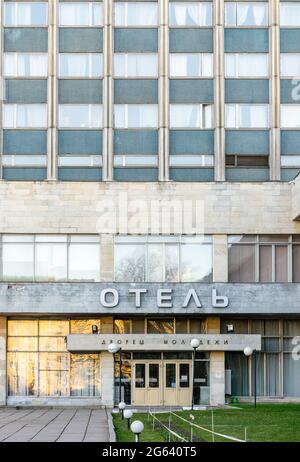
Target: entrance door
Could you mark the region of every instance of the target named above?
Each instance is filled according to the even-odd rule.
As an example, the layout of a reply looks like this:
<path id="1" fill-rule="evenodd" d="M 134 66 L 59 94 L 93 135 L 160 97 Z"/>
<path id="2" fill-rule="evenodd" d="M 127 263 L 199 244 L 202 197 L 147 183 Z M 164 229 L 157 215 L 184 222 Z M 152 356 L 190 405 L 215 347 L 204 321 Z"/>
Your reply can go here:
<path id="1" fill-rule="evenodd" d="M 160 405 L 162 404 L 162 390 L 161 367 L 161 361 L 137 361 L 133 363 L 133 388 L 132 403 L 136 405 L 145 405 L 149 406 Z"/>
<path id="2" fill-rule="evenodd" d="M 174 406 L 187 406 L 191 404 L 192 394 L 192 362 L 188 360 L 171 360 L 162 362 L 153 360 L 145 361 L 134 361 L 132 367 L 133 380 L 132 381 L 132 404 L 136 405 L 153 406 L 157 405 Z"/>
<path id="3" fill-rule="evenodd" d="M 163 397 L 164 405 L 177 406 L 183 406 L 190 405 L 192 396 L 191 369 L 191 361 L 164 361 L 164 380 Z"/>

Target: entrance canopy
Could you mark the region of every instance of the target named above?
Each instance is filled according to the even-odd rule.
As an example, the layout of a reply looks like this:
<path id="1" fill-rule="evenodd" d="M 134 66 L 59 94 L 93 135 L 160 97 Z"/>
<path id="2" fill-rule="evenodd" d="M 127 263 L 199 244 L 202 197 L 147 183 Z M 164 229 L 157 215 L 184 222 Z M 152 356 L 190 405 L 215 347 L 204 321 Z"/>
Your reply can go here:
<path id="1" fill-rule="evenodd" d="M 72 352 L 88 352 L 107 351 L 109 343 L 114 343 L 121 347 L 123 351 L 184 351 L 191 351 L 192 348 L 190 344 L 191 340 L 195 338 L 200 341 L 200 345 L 197 351 L 243 351 L 245 347 L 251 347 L 252 350 L 261 350 L 261 335 L 239 335 L 241 334 L 227 335 L 217 334 L 211 335 L 205 334 L 197 335 L 189 334 L 185 335 L 141 334 L 98 334 L 72 334 L 67 336 L 67 349 Z"/>

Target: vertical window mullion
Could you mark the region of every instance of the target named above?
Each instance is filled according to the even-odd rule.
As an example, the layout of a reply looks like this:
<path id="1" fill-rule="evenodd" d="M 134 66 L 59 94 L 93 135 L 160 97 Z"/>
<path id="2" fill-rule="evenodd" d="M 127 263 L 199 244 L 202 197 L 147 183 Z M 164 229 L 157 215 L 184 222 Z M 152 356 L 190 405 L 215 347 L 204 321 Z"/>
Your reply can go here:
<path id="1" fill-rule="evenodd" d="M 272 244 L 272 282 L 276 282 L 276 250 L 276 244 Z"/>

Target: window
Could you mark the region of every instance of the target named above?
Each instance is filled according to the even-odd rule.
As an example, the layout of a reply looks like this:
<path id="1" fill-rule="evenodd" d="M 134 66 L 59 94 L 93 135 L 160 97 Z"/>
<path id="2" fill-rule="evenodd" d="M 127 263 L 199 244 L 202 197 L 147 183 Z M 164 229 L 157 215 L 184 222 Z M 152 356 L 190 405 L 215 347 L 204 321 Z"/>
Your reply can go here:
<path id="1" fill-rule="evenodd" d="M 170 77 L 213 77 L 213 54 L 209 53 L 170 53 Z"/>
<path id="2" fill-rule="evenodd" d="M 300 266 L 299 251 L 298 245 L 300 241 L 297 237 L 293 238 L 286 236 L 230 236 L 228 240 L 229 246 L 229 282 L 259 282 L 263 283 L 274 282 L 282 283 L 287 282 L 297 281 L 300 273 L 299 270 Z"/>
<path id="3" fill-rule="evenodd" d="M 54 236 L 38 235 L 2 235 L 2 272 L 4 281 L 39 281 L 43 282 L 70 281 L 88 281 L 92 282 L 100 280 L 100 251 L 99 238 L 96 236 L 70 236 L 58 235 Z"/>
<path id="4" fill-rule="evenodd" d="M 281 127 L 284 128 L 300 128 L 300 105 L 296 104 L 291 104 L 283 105 L 282 103 L 281 108 Z"/>
<path id="5" fill-rule="evenodd" d="M 61 53 L 59 56 L 59 77 L 86 77 L 90 78 L 95 77 L 99 77 L 103 75 L 103 61 L 102 54 L 91 53 L 77 54 L 76 53 L 68 54 Z"/>
<path id="6" fill-rule="evenodd" d="M 283 26 L 300 26 L 300 6 L 299 2 L 292 2 L 286 3 L 281 2 L 280 7 L 280 25 Z"/>
<path id="7" fill-rule="evenodd" d="M 213 105 L 201 104 L 170 104 L 170 128 L 200 128 L 207 129 L 212 128 L 213 124 Z"/>
<path id="8" fill-rule="evenodd" d="M 227 2 L 225 5 L 225 26 L 268 26 L 268 3 L 266 2 L 257 3 Z"/>
<path id="9" fill-rule="evenodd" d="M 114 4 L 115 18 L 115 26 L 157 26 L 158 22 L 158 8 L 157 3 L 147 2 L 140 3 L 138 2 L 118 2 Z"/>
<path id="10" fill-rule="evenodd" d="M 226 128 L 268 128 L 269 124 L 269 106 L 265 104 L 255 105 L 257 104 L 225 104 L 225 122 Z"/>
<path id="11" fill-rule="evenodd" d="M 169 4 L 169 26 L 186 26 L 190 27 L 199 26 L 212 26 L 212 3 L 204 2 L 178 3 L 173 2 Z"/>
<path id="12" fill-rule="evenodd" d="M 4 53 L 4 76 L 21 77 L 47 77 L 48 71 L 48 58 L 47 54 L 43 54 L 15 53 Z"/>
<path id="13" fill-rule="evenodd" d="M 4 2 L 4 26 L 47 26 L 48 22 L 48 6 L 47 2 Z"/>
<path id="14" fill-rule="evenodd" d="M 117 167 L 134 167 L 132 166 L 138 167 L 136 166 L 143 167 L 155 167 L 159 164 L 158 163 L 157 155 L 134 155 L 128 154 L 130 155 L 114 155 L 114 166 Z"/>
<path id="15" fill-rule="evenodd" d="M 47 396 L 51 397 L 70 396 L 100 396 L 100 356 L 96 354 L 71 354 L 66 351 L 66 344 L 63 338 L 70 333 L 70 320 L 42 320 L 33 319 L 29 320 L 8 320 L 8 396 Z M 76 320 L 82 327 L 87 323 L 91 325 L 91 321 L 98 325 L 100 320 Z"/>
<path id="16" fill-rule="evenodd" d="M 45 154 L 43 155 L 21 155 L 17 154 L 19 155 L 2 155 L 2 165 L 6 167 L 46 167 L 47 165 L 47 158 Z"/>
<path id="17" fill-rule="evenodd" d="M 47 128 L 47 104 L 3 104 L 3 124 L 4 128 Z"/>
<path id="18" fill-rule="evenodd" d="M 124 53 L 120 53 L 118 54 L 114 54 L 114 73 L 115 77 L 157 77 L 158 73 L 158 58 L 157 54 L 135 53 L 126 54 Z"/>
<path id="19" fill-rule="evenodd" d="M 299 77 L 300 75 L 300 54 L 288 53 L 281 53 L 280 59 L 281 63 L 281 76 L 284 77 L 292 77 L 290 78 Z"/>
<path id="20" fill-rule="evenodd" d="M 175 154 L 177 155 L 170 155 L 169 157 L 169 161 L 170 167 L 188 167 L 192 166 L 199 167 L 212 167 L 214 164 L 214 156 L 212 155 L 203 155 L 195 154 L 189 155 L 185 154 L 183 155 L 179 155 Z"/>
<path id="21" fill-rule="evenodd" d="M 158 124 L 158 105 L 148 104 L 143 105 L 141 104 L 131 104 L 119 105 L 117 103 L 114 107 L 114 123 L 116 128 L 157 128 Z"/>
<path id="22" fill-rule="evenodd" d="M 78 154 L 80 155 L 68 155 L 60 156 L 58 160 L 58 166 L 61 167 L 67 167 L 71 166 L 76 167 L 98 167 L 102 166 L 102 156 L 100 155 L 84 155 Z"/>
<path id="23" fill-rule="evenodd" d="M 243 155 L 226 155 L 226 166 L 231 167 L 267 167 L 269 164 L 269 158 L 268 156 L 248 155 L 247 156 Z"/>
<path id="24" fill-rule="evenodd" d="M 172 319 L 147 319 L 147 333 L 150 334 L 173 334 L 174 332 L 174 320 Z"/>
<path id="25" fill-rule="evenodd" d="M 94 104 L 59 104 L 59 128 L 102 128 L 102 105 Z"/>
<path id="26" fill-rule="evenodd" d="M 255 261 L 255 237 L 247 236 L 233 236 L 229 238 L 228 260 L 229 270 L 229 282 L 255 282 L 256 278 Z"/>
<path id="27" fill-rule="evenodd" d="M 115 247 L 115 280 L 119 282 L 209 282 L 212 280 L 212 251 L 211 238 L 198 236 L 192 237 L 143 237 L 137 238 L 128 236 L 116 238 Z"/>
<path id="28" fill-rule="evenodd" d="M 282 155 L 281 158 L 281 166 L 284 167 L 299 167 L 300 163 L 300 156 L 298 155 L 289 155 L 291 156 L 286 155 Z"/>
<path id="29" fill-rule="evenodd" d="M 102 2 L 92 2 L 80 3 L 60 2 L 59 7 L 59 26 L 100 26 L 103 24 L 102 11 Z"/>
<path id="30" fill-rule="evenodd" d="M 231 54 L 225 53 L 225 76 L 231 78 L 256 77 L 269 77 L 269 64 L 268 54 L 249 53 L 247 54 Z"/>

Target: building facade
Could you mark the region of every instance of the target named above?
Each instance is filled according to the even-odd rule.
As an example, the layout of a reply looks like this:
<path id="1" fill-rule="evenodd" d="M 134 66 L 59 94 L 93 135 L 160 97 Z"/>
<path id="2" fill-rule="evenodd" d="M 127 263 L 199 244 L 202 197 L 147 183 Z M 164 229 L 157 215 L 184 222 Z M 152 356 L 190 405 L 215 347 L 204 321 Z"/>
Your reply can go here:
<path id="1" fill-rule="evenodd" d="M 0 405 L 112 405 L 121 398 L 131 405 L 187 405 L 191 403 L 223 405 L 226 394 L 248 399 L 254 395 L 254 354 L 256 362 L 258 398 L 264 400 L 300 400 L 300 150 L 300 1 L 150 1 L 1 0 L 1 75 L 2 79 L 0 164 Z M 194 357 L 190 343 L 195 337 L 200 343 Z M 107 348 L 113 342 L 121 349 L 114 356 Z M 249 346 L 254 353 L 248 357 L 243 352 Z"/>

